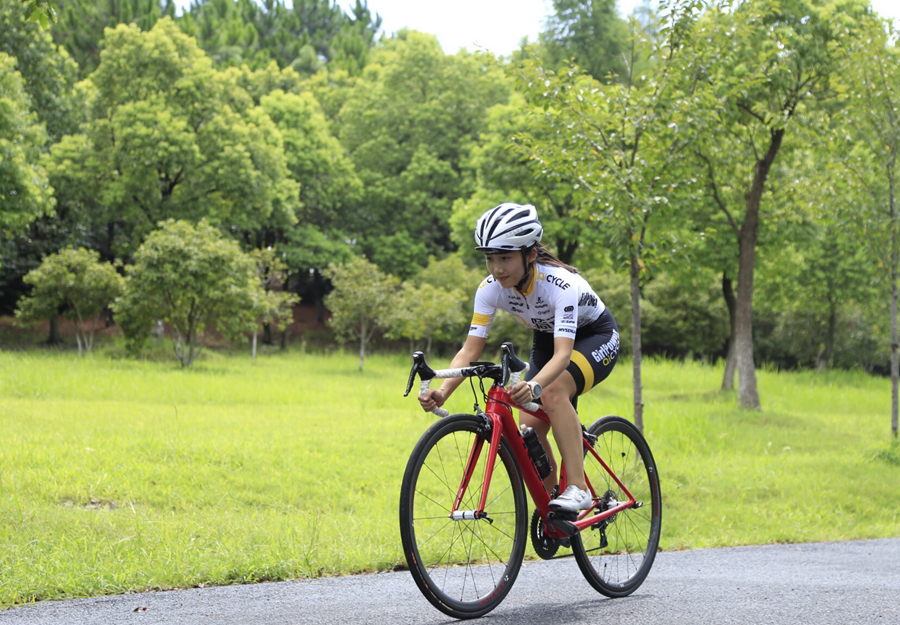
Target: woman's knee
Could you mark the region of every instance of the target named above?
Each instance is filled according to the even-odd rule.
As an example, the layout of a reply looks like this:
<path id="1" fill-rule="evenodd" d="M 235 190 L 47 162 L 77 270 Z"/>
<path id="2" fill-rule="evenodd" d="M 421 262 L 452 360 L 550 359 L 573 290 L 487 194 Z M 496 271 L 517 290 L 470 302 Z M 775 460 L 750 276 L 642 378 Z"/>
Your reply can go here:
<path id="1" fill-rule="evenodd" d="M 553 383 L 543 390 L 541 397 L 541 401 L 548 411 L 553 411 L 561 409 L 571 404 L 571 398 L 576 394 L 576 387 L 573 377 L 565 370 Z"/>

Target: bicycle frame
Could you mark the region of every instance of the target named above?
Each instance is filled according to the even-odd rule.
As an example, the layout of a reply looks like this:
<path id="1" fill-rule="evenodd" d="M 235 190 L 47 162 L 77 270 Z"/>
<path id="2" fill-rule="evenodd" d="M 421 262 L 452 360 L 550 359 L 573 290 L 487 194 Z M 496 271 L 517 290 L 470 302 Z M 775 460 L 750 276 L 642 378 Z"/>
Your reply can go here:
<path id="1" fill-rule="evenodd" d="M 631 493 L 588 442 L 583 439 L 583 443 L 588 453 L 592 455 L 628 497 L 627 501 L 617 503 L 614 507 L 595 513 L 601 504 L 603 493 L 598 494 L 588 480 L 587 487 L 593 499 L 592 507 L 579 513 L 574 521 L 551 517 L 550 498 L 537 471 L 533 465 L 512 413 L 512 406 L 550 424 L 549 416 L 542 410 L 532 412 L 512 403 L 509 392 L 496 383 L 489 391 L 485 410 L 481 415 L 491 421 L 491 435 L 489 451 L 489 461 L 486 466 L 479 508 L 474 511 L 459 511 L 458 506 L 463 501 L 485 441 L 477 436 L 468 457 L 465 471 L 458 490 L 450 516 L 455 520 L 485 518 L 490 484 L 502 436 L 506 438 L 520 467 L 525 485 L 547 528 L 545 533 L 552 538 L 566 538 L 635 505 L 636 501 Z M 560 472 L 560 492 L 565 489 L 566 481 L 564 465 Z"/>

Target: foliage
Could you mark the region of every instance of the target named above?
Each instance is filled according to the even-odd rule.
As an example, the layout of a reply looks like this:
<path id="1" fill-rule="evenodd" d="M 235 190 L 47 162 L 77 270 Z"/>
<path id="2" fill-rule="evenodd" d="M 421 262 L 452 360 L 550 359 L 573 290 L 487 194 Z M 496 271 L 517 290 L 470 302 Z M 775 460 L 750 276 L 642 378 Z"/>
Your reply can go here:
<path id="1" fill-rule="evenodd" d="M 423 339 L 426 343 L 426 356 L 430 357 L 432 340 L 445 341 L 459 340 L 465 333 L 468 312 L 460 304 L 466 300 L 463 289 L 425 283 L 418 286 L 410 281 L 403 283 L 391 306 L 386 321 L 388 338 L 408 338 L 412 344 Z"/>
<path id="2" fill-rule="evenodd" d="M 681 180 L 679 157 L 690 141 L 690 133 L 703 122 L 702 107 L 710 104 L 697 89 L 697 81 L 680 81 L 676 69 L 694 65 L 696 50 L 690 45 L 694 20 L 694 1 L 674 2 L 660 20 L 658 40 L 638 30 L 634 20 L 628 69 L 622 82 L 603 85 L 574 65 L 557 73 L 530 59 L 512 68 L 519 85 L 535 103 L 546 111 L 540 127 L 550 128 L 541 135 L 523 133 L 516 139 L 543 166 L 543 172 L 573 181 L 575 190 L 583 187 L 589 197 L 590 216 L 604 225 L 602 230 L 609 239 L 611 253 L 628 264 L 631 281 L 632 355 L 634 362 L 634 420 L 637 427 L 643 428 L 641 389 L 641 335 L 640 282 L 646 271 L 646 247 L 651 218 L 668 205 Z M 638 58 L 649 57 L 658 61 L 651 72 L 639 76 L 634 74 Z"/>
<path id="3" fill-rule="evenodd" d="M 73 320 L 75 324 L 79 355 L 85 350 L 90 353 L 93 347 L 94 335 L 104 311 L 123 293 L 124 281 L 112 265 L 100 262 L 98 253 L 90 250 L 69 248 L 46 257 L 40 266 L 26 274 L 24 282 L 32 287 L 31 295 L 19 300 L 16 318 L 24 322 L 35 322 L 54 318 L 61 312 L 67 318 Z"/>
<path id="4" fill-rule="evenodd" d="M 503 201 L 534 204 L 538 209 L 544 231 L 542 243 L 564 262 L 571 263 L 579 247 L 589 246 L 596 241 L 600 223 L 582 218 L 588 210 L 589 195 L 579 190 L 577 181 L 547 168 L 527 151 L 517 150 L 511 139 L 525 134 L 552 142 L 556 135 L 553 126 L 519 94 L 513 94 L 509 102 L 495 105 L 487 113 L 487 128 L 473 146 L 465 166 L 476 173 L 477 189 L 471 197 L 455 201 L 450 220 L 454 242 L 468 253 L 472 253 L 472 234 L 475 222 L 486 209 Z M 481 254 L 473 253 L 480 261 Z"/>
<path id="5" fill-rule="evenodd" d="M 256 264 L 256 273 L 265 294 L 265 298 L 263 304 L 262 323 L 274 325 L 283 332 L 293 319 L 293 308 L 301 299 L 295 295 L 283 289 L 287 274 L 287 266 L 274 248 L 267 248 L 260 250 L 256 250 L 251 254 Z"/>
<path id="6" fill-rule="evenodd" d="M 4 33 L 0 41 L 0 51 L 16 58 L 16 68 L 22 74 L 24 88 L 30 99 L 30 106 L 46 128 L 48 141 L 55 142 L 64 135 L 77 132 L 83 120 L 85 103 L 83 95 L 76 87 L 78 67 L 66 51 L 53 43 L 51 35 L 37 25 L 26 21 L 21 11 L 21 0 L 0 0 L 0 32 Z"/>
<path id="7" fill-rule="evenodd" d="M 157 319 L 175 330 L 172 340 L 175 355 L 183 367 L 189 367 L 202 350 L 206 331 L 214 329 L 228 338 L 241 339 L 255 328 L 260 317 L 272 310 L 272 302 L 267 297 L 258 277 L 253 258 L 243 253 L 235 242 L 225 239 L 216 228 L 203 220 L 195 226 L 187 222 L 170 220 L 160 224 L 160 228 L 150 234 L 135 254 L 135 264 L 126 268 L 127 274 L 125 294 L 114 306 L 126 336 L 139 342 Z"/>
<path id="8" fill-rule="evenodd" d="M 45 130 L 30 110 L 30 100 L 24 89 L 21 74 L 15 70 L 16 60 L 0 51 L 0 229 L 8 236 L 24 229 L 27 224 L 42 215 L 51 211 L 53 207 L 53 190 L 48 182 L 48 176 L 40 161 L 41 149 L 46 140 Z"/>
<path id="9" fill-rule="evenodd" d="M 282 136 L 288 171 L 293 179 L 301 183 L 299 196 L 302 206 L 297 215 L 298 219 L 307 227 L 312 227 L 333 236 L 343 230 L 342 212 L 357 202 L 362 190 L 360 181 L 351 162 L 340 143 L 330 132 L 327 121 L 318 103 L 311 93 L 290 94 L 277 89 L 261 98 L 261 107 L 277 126 Z M 307 266 L 321 268 L 327 264 L 328 258 Z"/>
<path id="10" fill-rule="evenodd" d="M 651 278 L 643 290 L 643 297 L 647 302 L 642 341 L 647 345 L 649 353 L 686 358 L 701 356 L 721 355 L 729 335 L 728 318 L 715 275 L 705 271 L 694 270 L 680 277 L 668 272 L 659 273 Z"/>
<path id="11" fill-rule="evenodd" d="M 281 135 L 261 107 L 253 106 L 246 92 L 213 68 L 209 60 L 190 38 L 180 32 L 170 18 L 164 18 L 145 34 L 135 27 L 121 25 L 107 33 L 102 62 L 89 80 L 94 89 L 91 118 L 83 135 L 69 135 L 52 148 L 48 166 L 60 206 L 80 214 L 79 219 L 88 225 L 93 246 L 106 258 L 128 257 L 157 222 L 166 219 L 208 220 L 236 232 L 253 231 L 268 224 L 292 224 L 298 196 L 298 184 L 289 178 Z"/>
<path id="12" fill-rule="evenodd" d="M 57 9 L 55 0 L 25 0 L 25 12 L 28 16 L 28 20 L 35 23 L 40 24 L 41 28 L 46 29 L 50 23 L 57 21 Z"/>
<path id="13" fill-rule="evenodd" d="M 382 41 L 372 53 L 370 63 L 349 93 L 340 113 L 341 123 L 340 138 L 349 153 L 363 184 L 364 194 L 358 211 L 345 211 L 347 222 L 363 251 L 372 259 L 378 247 L 401 248 L 389 238 L 403 230 L 425 245 L 426 253 L 442 253 L 450 248 L 448 220 L 453 200 L 471 194 L 472 180 L 462 169 L 462 160 L 468 146 L 484 127 L 487 108 L 508 98 L 508 88 L 500 73 L 485 55 L 462 52 L 452 56 L 445 55 L 434 37 L 411 31 L 401 31 L 394 38 Z"/>
<path id="14" fill-rule="evenodd" d="M 177 23 L 186 33 L 196 38 L 218 66 L 240 66 L 245 64 L 256 70 L 275 60 L 281 68 L 290 67 L 302 75 L 312 75 L 333 59 L 336 67 L 357 73 L 365 66 L 369 49 L 381 24 L 380 17 L 372 15 L 365 0 L 357 0 L 349 15 L 331 0 L 295 0 L 289 5 L 278 0 L 265 0 L 261 3 L 245 0 L 197 0 Z"/>
<path id="15" fill-rule="evenodd" d="M 106 28 L 114 29 L 119 24 L 133 24 L 144 32 L 149 31 L 164 15 L 175 19 L 176 3 L 172 0 L 111 0 L 107 2 L 98 2 L 94 0 L 60 0 L 59 15 L 51 30 L 55 42 L 64 47 L 77 64 L 82 77 L 89 75 L 97 68 L 101 60 L 102 42 Z"/>
<path id="16" fill-rule="evenodd" d="M 362 372 L 365 356 L 365 348 L 377 329 L 386 326 L 391 309 L 395 306 L 397 281 L 394 277 L 383 273 L 372 263 L 363 258 L 356 257 L 343 265 L 330 264 L 324 275 L 332 282 L 333 290 L 325 299 L 325 303 L 332 313 L 328 323 L 334 329 L 339 340 L 355 339 L 359 341 L 359 368 Z"/>
<path id="17" fill-rule="evenodd" d="M 553 69 L 560 69 L 573 62 L 598 81 L 607 81 L 614 75 L 624 75 L 628 69 L 623 61 L 628 46 L 629 32 L 628 24 L 618 14 L 615 0 L 553 0 L 553 12 L 547 20 L 545 27 L 539 38 L 541 45 L 539 51 L 546 65 Z"/>

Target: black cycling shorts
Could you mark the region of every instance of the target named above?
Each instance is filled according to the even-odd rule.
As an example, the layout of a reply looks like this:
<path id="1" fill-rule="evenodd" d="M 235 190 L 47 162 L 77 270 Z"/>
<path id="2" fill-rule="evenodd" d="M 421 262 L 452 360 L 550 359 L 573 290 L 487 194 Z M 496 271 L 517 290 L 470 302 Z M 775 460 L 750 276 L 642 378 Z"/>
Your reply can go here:
<path id="1" fill-rule="evenodd" d="M 608 377 L 617 360 L 620 346 L 617 323 L 610 311 L 606 308 L 597 320 L 586 326 L 578 327 L 570 363 L 566 370 L 572 375 L 577 387 L 576 397 L 588 391 Z M 530 380 L 547 364 L 554 354 L 554 338 L 551 333 L 535 331 L 532 349 L 529 362 L 530 367 L 525 379 Z"/>

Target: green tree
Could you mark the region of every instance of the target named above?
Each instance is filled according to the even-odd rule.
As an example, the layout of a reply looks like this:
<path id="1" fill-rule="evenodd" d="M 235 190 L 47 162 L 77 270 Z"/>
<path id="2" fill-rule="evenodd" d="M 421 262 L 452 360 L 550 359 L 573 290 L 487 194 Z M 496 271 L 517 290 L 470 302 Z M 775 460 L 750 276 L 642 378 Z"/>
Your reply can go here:
<path id="1" fill-rule="evenodd" d="M 299 297 L 283 289 L 287 275 L 287 267 L 279 253 L 272 247 L 262 249 L 257 249 L 251 254 L 256 263 L 257 275 L 265 293 L 264 310 L 261 317 L 261 322 L 263 326 L 263 343 L 267 345 L 273 345 L 271 329 L 274 324 L 282 333 L 281 347 L 285 350 L 287 343 L 287 327 L 293 319 L 293 306 L 299 302 Z M 257 339 L 258 333 L 258 328 L 253 331 L 252 346 L 252 358 L 256 358 Z"/>
<path id="2" fill-rule="evenodd" d="M 347 224 L 363 252 L 372 259 L 379 248 L 397 248 L 396 241 L 389 238 L 402 231 L 423 244 L 428 253 L 442 253 L 450 248 L 448 220 L 453 202 L 472 193 L 474 180 L 461 164 L 468 148 L 485 126 L 487 108 L 509 97 L 506 81 L 485 55 L 462 53 L 452 56 L 444 55 L 435 37 L 411 31 L 401 31 L 393 39 L 382 40 L 372 53 L 369 64 L 348 95 L 340 114 L 341 124 L 340 139 L 348 151 L 363 184 L 364 194 L 358 210 L 346 213 Z"/>
<path id="3" fill-rule="evenodd" d="M 6 236 L 22 231 L 31 221 L 53 210 L 53 190 L 48 181 L 48 176 L 40 161 L 42 148 L 46 141 L 46 134 L 36 115 L 30 111 L 30 101 L 25 91 L 21 74 L 15 70 L 16 60 L 5 53 L 0 52 L 0 228 Z"/>
<path id="4" fill-rule="evenodd" d="M 91 115 L 84 135 L 69 135 L 52 148 L 48 167 L 60 207 L 79 214 L 79 221 L 88 229 L 92 245 L 105 258 L 128 258 L 156 223 L 171 218 L 195 221 L 204 218 L 237 234 L 253 233 L 264 227 L 284 227 L 294 222 L 300 187 L 289 176 L 280 132 L 262 108 L 254 106 L 246 91 L 236 86 L 230 76 L 214 70 L 204 53 L 166 17 L 145 34 L 134 25 L 108 30 L 101 64 L 88 81 L 92 92 Z"/>
<path id="5" fill-rule="evenodd" d="M 897 46 L 898 34 L 892 24 L 869 12 L 862 19 L 863 27 L 847 48 L 840 74 L 841 80 L 839 87 L 848 104 L 845 113 L 845 123 L 837 135 L 839 153 L 846 155 L 843 161 L 855 184 L 860 189 L 861 203 L 855 231 L 862 236 L 871 260 L 884 269 L 890 303 L 892 402 L 891 427 L 892 436 L 897 439 L 900 420 L 900 333 L 898 329 L 898 281 L 900 277 L 900 216 L 897 204 L 897 161 L 900 150 L 900 65 L 900 51 Z"/>
<path id="6" fill-rule="evenodd" d="M 264 0 L 259 3 L 249 0 L 197 0 L 177 23 L 186 33 L 196 38 L 218 66 L 240 67 L 245 64 L 258 70 L 274 60 L 280 68 L 291 68 L 303 76 L 312 75 L 333 61 L 338 68 L 357 73 L 366 65 L 368 54 L 381 23 L 380 17 L 372 15 L 366 2 L 357 1 L 348 15 L 334 0 L 295 0 L 289 5 L 278 0 Z"/>
<path id="7" fill-rule="evenodd" d="M 743 190 L 743 207 L 731 213 L 731 221 L 738 234 L 739 249 L 735 317 L 735 348 L 739 387 L 737 400 L 742 407 L 760 409 L 753 352 L 753 297 L 758 235 L 762 218 L 761 205 L 773 166 L 791 130 L 801 118 L 809 126 L 817 102 L 828 96 L 830 80 L 838 58 L 840 41 L 852 26 L 850 16 L 834 6 L 802 0 L 752 2 L 736 0 L 720 2 L 706 13 L 702 22 L 703 42 L 717 50 L 716 61 L 705 66 L 706 79 L 720 104 L 719 121 L 705 137 L 704 156 L 709 174 L 719 179 L 733 171 L 742 171 L 733 186 Z"/>
<path id="8" fill-rule="evenodd" d="M 57 142 L 63 135 L 77 132 L 84 118 L 84 101 L 76 86 L 78 67 L 65 50 L 54 44 L 50 34 L 35 24 L 27 22 L 22 12 L 20 0 L 0 0 L 0 31 L 3 35 L 0 39 L 0 51 L 16 58 L 16 68 L 22 75 L 25 90 L 29 96 L 31 109 L 45 126 L 49 142 Z"/>
<path id="9" fill-rule="evenodd" d="M 324 276 L 331 281 L 334 288 L 325 299 L 325 304 L 332 313 L 328 323 L 335 331 L 339 340 L 355 339 L 359 341 L 359 367 L 362 372 L 366 353 L 366 347 L 377 329 L 386 325 L 390 310 L 396 300 L 397 280 L 392 276 L 382 273 L 374 264 L 360 257 L 356 257 L 343 265 L 329 265 Z"/>
<path id="10" fill-rule="evenodd" d="M 560 69 L 572 62 L 599 81 L 608 81 L 610 74 L 622 75 L 627 71 L 623 58 L 628 47 L 629 29 L 628 23 L 622 19 L 616 8 L 617 0 L 553 0 L 553 12 L 546 22 L 545 28 L 539 37 L 541 48 L 538 53 L 542 56 L 546 65 L 553 69 Z"/>
<path id="11" fill-rule="evenodd" d="M 322 321 L 322 298 L 326 292 L 322 272 L 328 264 L 347 260 L 351 255 L 344 215 L 357 205 L 362 192 L 361 183 L 350 160 L 341 144 L 331 133 L 328 122 L 313 94 L 309 92 L 289 93 L 276 89 L 261 98 L 261 106 L 277 126 L 283 138 L 288 170 L 290 177 L 299 182 L 301 207 L 297 212 L 298 224 L 272 233 L 266 244 L 276 245 L 284 254 L 291 275 L 309 277 L 311 283 L 309 292 Z"/>
<path id="12" fill-rule="evenodd" d="M 544 230 L 543 243 L 563 261 L 570 264 L 582 244 L 589 244 L 596 239 L 599 224 L 584 219 L 591 196 L 577 189 L 578 181 L 565 178 L 557 172 L 550 172 L 525 149 L 517 149 L 516 140 L 521 141 L 523 136 L 548 140 L 555 132 L 552 126 L 518 94 L 513 94 L 508 104 L 497 104 L 487 111 L 488 126 L 473 146 L 465 166 L 475 171 L 477 186 L 473 196 L 455 201 L 450 221 L 453 241 L 468 254 L 472 253 L 472 232 L 477 218 L 488 208 L 504 201 L 535 204 L 538 208 Z M 481 261 L 481 254 L 472 254 Z"/>
<path id="13" fill-rule="evenodd" d="M 447 341 L 462 338 L 467 322 L 467 312 L 460 304 L 465 301 L 465 295 L 462 289 L 439 286 L 425 283 L 419 286 L 407 280 L 396 295 L 386 322 L 388 329 L 386 335 L 390 338 L 406 338 L 410 340 L 411 349 L 417 341 L 424 340 L 426 357 L 430 359 L 433 340 Z"/>
<path id="14" fill-rule="evenodd" d="M 109 0 L 101 3 L 96 0 L 60 0 L 58 17 L 51 29 L 54 41 L 65 48 L 77 64 L 83 77 L 93 72 L 99 65 L 101 58 L 102 42 L 106 28 L 114 28 L 119 24 L 134 24 L 143 31 L 148 31 L 164 16 L 175 17 L 176 3 L 172 0 Z"/>
<path id="15" fill-rule="evenodd" d="M 542 123 L 553 130 L 541 136 L 523 136 L 522 143 L 540 163 L 543 170 L 566 180 L 572 180 L 591 196 L 591 215 L 606 225 L 605 233 L 610 239 L 610 250 L 624 252 L 631 280 L 632 348 L 634 403 L 634 421 L 639 428 L 643 428 L 643 405 L 641 375 L 641 280 L 645 273 L 651 219 L 666 205 L 683 178 L 677 170 L 681 153 L 689 144 L 688 130 L 698 123 L 697 107 L 703 103 L 691 82 L 685 90 L 675 69 L 692 61 L 693 50 L 688 46 L 692 36 L 693 2 L 674 3 L 661 22 L 658 41 L 634 37 L 629 57 L 631 64 L 622 82 L 604 85 L 573 67 L 559 73 L 547 69 L 538 62 L 525 61 L 515 69 L 521 88 L 546 110 Z M 659 59 L 652 73 L 640 77 L 632 72 L 635 60 L 645 56 Z"/>
<path id="16" fill-rule="evenodd" d="M 99 254 L 91 250 L 69 248 L 46 257 L 40 267 L 29 272 L 25 277 L 25 283 L 32 287 L 32 293 L 19 301 L 16 316 L 21 322 L 34 322 L 55 318 L 61 310 L 65 317 L 75 322 L 76 338 L 80 356 L 84 351 L 91 352 L 94 342 L 94 335 L 103 312 L 123 293 L 124 281 L 112 265 L 100 262 Z"/>
<path id="17" fill-rule="evenodd" d="M 253 258 L 242 252 L 236 242 L 224 238 L 216 228 L 203 220 L 195 226 L 185 221 L 168 220 L 160 224 L 160 228 L 150 234 L 134 255 L 135 264 L 127 267 L 125 294 L 115 303 L 114 309 L 128 338 L 139 342 L 158 319 L 176 330 L 172 340 L 174 352 L 182 367 L 190 367 L 204 347 L 205 330 L 213 328 L 227 338 L 239 340 L 254 331 L 260 318 L 270 310 L 266 295 L 257 273 L 256 263 Z"/>

